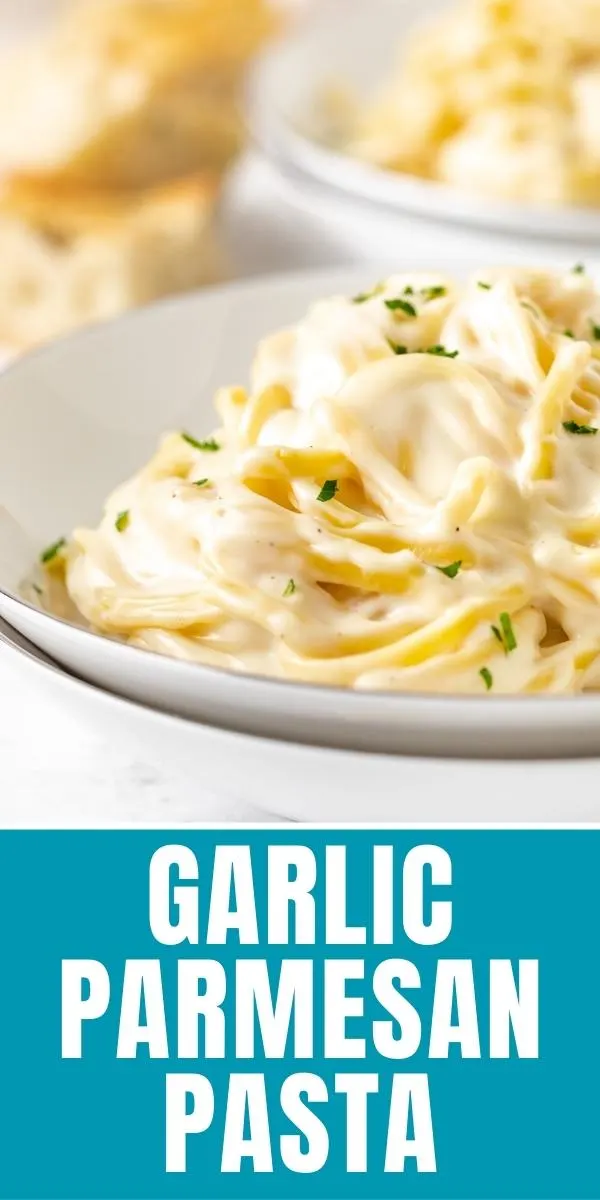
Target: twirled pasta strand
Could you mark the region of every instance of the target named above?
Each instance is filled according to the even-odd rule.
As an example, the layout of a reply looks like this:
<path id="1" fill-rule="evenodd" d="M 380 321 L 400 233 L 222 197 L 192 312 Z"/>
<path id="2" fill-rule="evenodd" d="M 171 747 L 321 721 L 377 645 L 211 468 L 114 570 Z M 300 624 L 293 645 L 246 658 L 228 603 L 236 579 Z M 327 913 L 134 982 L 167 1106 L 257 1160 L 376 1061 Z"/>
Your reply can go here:
<path id="1" fill-rule="evenodd" d="M 585 272 L 499 271 L 482 272 L 464 287 L 432 275 L 397 275 L 359 297 L 340 296 L 318 303 L 295 328 L 266 339 L 258 352 L 249 389 L 223 389 L 216 400 L 223 426 L 208 440 L 182 432 L 170 433 L 151 462 L 110 497 L 98 530 L 76 530 L 66 553 L 48 566 L 63 569 L 69 598 L 92 628 L 153 650 L 232 669 L 351 687 L 488 693 L 575 691 L 600 684 L 600 414 L 599 297 Z"/>

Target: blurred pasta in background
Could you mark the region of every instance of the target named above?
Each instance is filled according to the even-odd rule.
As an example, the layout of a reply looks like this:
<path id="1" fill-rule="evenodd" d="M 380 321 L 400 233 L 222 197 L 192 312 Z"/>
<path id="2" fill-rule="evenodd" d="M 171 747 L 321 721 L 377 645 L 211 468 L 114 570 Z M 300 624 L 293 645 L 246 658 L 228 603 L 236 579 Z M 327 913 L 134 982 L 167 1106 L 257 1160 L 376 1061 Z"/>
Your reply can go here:
<path id="1" fill-rule="evenodd" d="M 461 0 L 417 30 L 401 57 L 395 74 L 366 107 L 357 105 L 348 122 L 345 138 L 350 153 L 377 166 L 444 182 L 502 199 L 558 205 L 600 205 L 600 7 L 600 0 Z"/>
<path id="2" fill-rule="evenodd" d="M 78 0 L 53 4 L 39 0 L 28 8 L 18 1 L 2 14 L 4 40 L 9 42 L 0 73 L 0 345 L 21 349 L 87 322 L 111 316 L 135 305 L 219 278 L 224 269 L 212 222 L 223 173 L 243 144 L 242 84 L 245 65 L 277 27 L 280 13 L 266 0 Z M 26 16 L 34 15 L 39 28 L 28 30 Z M 11 33 L 20 35 L 19 45 L 10 45 Z"/>

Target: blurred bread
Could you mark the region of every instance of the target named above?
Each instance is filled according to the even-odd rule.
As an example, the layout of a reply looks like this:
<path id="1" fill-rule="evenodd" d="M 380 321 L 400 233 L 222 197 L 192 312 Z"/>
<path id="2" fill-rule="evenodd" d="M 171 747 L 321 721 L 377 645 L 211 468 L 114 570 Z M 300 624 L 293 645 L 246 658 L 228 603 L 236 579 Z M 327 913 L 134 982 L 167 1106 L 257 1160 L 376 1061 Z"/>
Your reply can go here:
<path id="1" fill-rule="evenodd" d="M 238 150 L 242 136 L 239 95 L 242 68 L 272 28 L 273 16 L 265 0 L 81 0 L 53 32 L 3 63 L 0 73 L 0 173 L 48 174 L 104 187 L 144 187 L 202 168 L 224 166 Z"/>
<path id="2" fill-rule="evenodd" d="M 14 178 L 0 189 L 0 344 L 21 350 L 60 334 L 86 322 L 104 319 L 162 296 L 216 280 L 222 273 L 222 264 L 214 240 L 213 219 L 217 187 L 215 180 L 201 174 L 139 193 L 103 193 L 49 179 Z"/>

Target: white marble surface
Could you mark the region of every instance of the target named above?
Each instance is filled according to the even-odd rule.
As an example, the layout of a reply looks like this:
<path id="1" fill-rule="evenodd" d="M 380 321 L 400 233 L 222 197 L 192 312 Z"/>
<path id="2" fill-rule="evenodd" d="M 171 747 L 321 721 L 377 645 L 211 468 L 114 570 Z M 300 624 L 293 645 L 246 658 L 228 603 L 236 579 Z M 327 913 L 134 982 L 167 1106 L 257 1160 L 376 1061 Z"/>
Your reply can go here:
<path id="1" fill-rule="evenodd" d="M 36 694 L 34 673 L 21 671 L 13 653 L 0 650 L 0 827 L 78 827 L 197 822 L 259 822 L 267 817 L 246 805 L 227 802 L 202 792 L 196 780 L 165 773 L 149 748 L 148 755 L 124 754 L 65 710 L 51 708 L 45 699 Z"/>

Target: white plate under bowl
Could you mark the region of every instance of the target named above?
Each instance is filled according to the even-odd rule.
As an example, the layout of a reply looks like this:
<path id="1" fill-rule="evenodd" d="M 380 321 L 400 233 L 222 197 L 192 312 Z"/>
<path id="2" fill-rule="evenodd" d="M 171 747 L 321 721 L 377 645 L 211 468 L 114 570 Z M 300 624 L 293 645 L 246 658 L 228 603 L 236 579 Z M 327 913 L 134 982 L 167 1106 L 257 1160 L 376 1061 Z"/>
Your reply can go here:
<path id="1" fill-rule="evenodd" d="M 108 492 L 147 461 L 164 430 L 189 428 L 201 435 L 215 426 L 211 400 L 218 385 L 245 381 L 256 342 L 266 333 L 300 316 L 315 298 L 334 292 L 351 294 L 382 274 L 381 264 L 371 272 L 325 272 L 235 285 L 173 301 L 53 344 L 17 362 L 0 377 L 0 616 L 70 671 L 102 687 L 152 707 L 206 723 L 270 738 L 391 754 L 472 757 L 556 757 L 600 754 L 600 696 L 506 698 L 364 693 L 245 676 L 166 658 L 112 641 L 53 618 L 19 599 L 19 587 L 34 563 L 40 548 L 82 524 L 96 521 Z M 403 265 L 417 265 L 407 250 Z"/>
<path id="2" fill-rule="evenodd" d="M 0 619 L 0 673 L 4 656 L 13 656 L 23 674 L 54 709 L 60 706 L 125 752 L 135 750 L 142 760 L 151 746 L 153 761 L 159 760 L 167 773 L 172 770 L 198 780 L 199 793 L 208 790 L 218 796 L 251 804 L 275 817 L 317 823 L 389 822 L 418 825 L 456 823 L 482 824 L 579 823 L 600 821 L 600 760 L 518 762 L 420 758 L 336 750 L 253 737 L 166 715 L 121 699 L 77 679 L 51 664 Z M 199 819 L 203 804 L 199 796 Z"/>
<path id="3" fill-rule="evenodd" d="M 418 4 L 400 0 L 326 0 L 322 10 L 260 59 L 251 76 L 249 88 L 249 120 L 255 138 L 269 158 L 294 177 L 299 187 L 311 181 L 343 202 L 346 198 L 370 207 L 373 218 L 410 213 L 444 223 L 451 221 L 500 233 L 547 240 L 559 239 L 588 246 L 592 254 L 600 242 L 600 210 L 503 202 L 441 183 L 373 167 L 328 147 L 320 133 L 318 111 L 325 87 L 333 82 L 348 85 L 356 97 L 367 99 L 394 70 L 398 53 L 409 32 L 447 7 L 446 0 L 426 0 Z"/>

